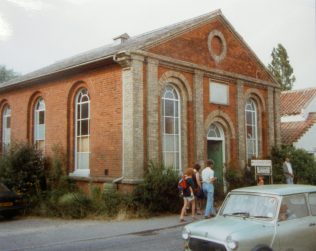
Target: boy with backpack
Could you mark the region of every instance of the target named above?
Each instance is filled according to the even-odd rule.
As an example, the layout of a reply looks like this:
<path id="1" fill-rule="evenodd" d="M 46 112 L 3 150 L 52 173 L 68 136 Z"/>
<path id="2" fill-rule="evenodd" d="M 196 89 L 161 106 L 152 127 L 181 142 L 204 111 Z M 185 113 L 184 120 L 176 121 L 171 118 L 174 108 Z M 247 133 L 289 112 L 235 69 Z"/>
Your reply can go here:
<path id="1" fill-rule="evenodd" d="M 183 205 L 180 215 L 180 222 L 185 222 L 184 217 L 186 209 L 189 205 L 191 203 L 192 214 L 192 218 L 195 219 L 195 199 L 193 191 L 194 187 L 194 182 L 192 177 L 194 173 L 194 172 L 193 168 L 187 168 L 182 178 L 179 182 L 178 187 L 182 187 L 183 197 L 184 204 Z"/>

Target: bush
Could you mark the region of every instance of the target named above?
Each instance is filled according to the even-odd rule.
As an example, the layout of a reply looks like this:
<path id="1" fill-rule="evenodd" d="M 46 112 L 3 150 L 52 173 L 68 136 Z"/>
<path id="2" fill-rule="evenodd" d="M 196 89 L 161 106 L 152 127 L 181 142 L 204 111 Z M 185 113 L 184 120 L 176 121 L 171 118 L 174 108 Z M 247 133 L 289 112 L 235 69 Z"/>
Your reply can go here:
<path id="1" fill-rule="evenodd" d="M 283 166 L 284 159 L 287 155 L 290 159 L 295 177 L 295 183 L 306 184 L 311 184 L 316 185 L 316 163 L 314 157 L 306 151 L 302 149 L 297 149 L 292 146 L 284 146 L 284 145 L 279 148 L 274 147 L 271 152 L 271 157 L 273 165 L 273 175 L 274 183 L 285 183 L 282 166 Z"/>
<path id="2" fill-rule="evenodd" d="M 179 173 L 170 168 L 168 168 L 161 164 L 150 162 L 147 170 L 144 177 L 144 181 L 137 186 L 134 191 L 133 194 L 134 201 L 139 209 L 144 207 L 150 213 L 173 212 L 179 212 L 181 205 L 181 200 L 179 196 L 179 192 L 177 186 L 179 178 Z"/>
<path id="3" fill-rule="evenodd" d="M 46 189 L 46 185 L 45 172 L 47 166 L 47 162 L 40 151 L 33 146 L 28 144 L 16 144 L 11 148 L 10 152 L 3 156 L 0 160 L 0 181 L 4 183 L 13 190 L 18 193 L 23 194 L 24 199 L 25 198 L 27 209 L 34 207 L 39 201 L 41 199 L 42 191 Z"/>

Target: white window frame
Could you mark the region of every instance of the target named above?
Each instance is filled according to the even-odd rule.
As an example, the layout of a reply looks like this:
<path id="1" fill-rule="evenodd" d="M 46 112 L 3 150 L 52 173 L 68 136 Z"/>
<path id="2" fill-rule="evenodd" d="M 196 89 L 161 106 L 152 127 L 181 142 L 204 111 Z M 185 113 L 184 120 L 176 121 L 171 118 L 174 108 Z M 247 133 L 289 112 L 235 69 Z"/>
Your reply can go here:
<path id="1" fill-rule="evenodd" d="M 2 153 L 5 154 L 9 151 L 10 143 L 11 145 L 11 109 L 9 105 L 5 105 L 2 115 Z M 9 125 L 9 127 L 6 126 Z"/>
<path id="2" fill-rule="evenodd" d="M 46 126 L 45 122 L 46 118 L 46 109 L 44 100 L 40 97 L 37 101 L 34 108 L 34 143 L 37 149 L 39 149 L 43 151 L 44 153 L 45 149 L 45 144 L 46 130 Z M 44 123 L 42 124 L 40 124 L 40 113 L 43 112 L 44 114 Z M 42 133 L 40 132 L 43 131 Z"/>
<path id="3" fill-rule="evenodd" d="M 162 150 L 163 162 L 165 166 L 172 166 L 176 171 L 181 172 L 181 165 L 182 167 L 181 158 L 182 160 L 181 151 L 181 107 L 180 96 L 176 88 L 169 84 L 165 88 L 161 99 L 162 107 L 162 146 Z M 166 101 L 173 102 L 173 113 L 170 117 L 166 115 Z M 173 133 L 166 133 L 166 119 L 170 119 L 173 120 Z M 167 145 L 166 138 L 169 136 L 173 136 L 173 145 L 172 150 L 166 150 L 166 143 Z M 172 159 L 173 164 L 167 163 L 166 155 L 172 155 L 173 161 Z M 172 94 L 174 98 L 167 98 L 166 95 L 167 93 Z M 174 113 L 177 112 L 177 114 Z M 177 108 L 176 106 L 177 103 Z"/>
<path id="4" fill-rule="evenodd" d="M 245 105 L 245 120 L 246 148 L 247 160 L 252 158 L 254 157 L 258 157 L 258 147 L 259 143 L 258 136 L 258 111 L 257 106 L 254 100 L 252 99 L 248 99 Z M 254 133 L 253 137 L 250 138 L 247 133 L 247 129 L 249 125 Z M 248 116 L 251 116 L 250 121 L 250 123 L 248 123 Z"/>
<path id="5" fill-rule="evenodd" d="M 74 124 L 75 130 L 74 134 L 75 138 L 74 154 L 75 162 L 75 169 L 71 176 L 90 176 L 90 154 L 91 156 L 90 147 L 90 120 L 91 122 L 90 113 L 90 99 L 89 94 L 87 89 L 83 88 L 78 91 L 78 92 L 75 98 L 75 103 Z M 82 118 L 82 106 L 88 104 L 88 108 L 87 112 L 88 116 L 86 118 Z M 87 129 L 88 133 L 84 135 L 81 134 L 82 124 L 85 121 L 87 121 Z M 86 138 L 85 146 L 84 147 L 82 138 Z M 80 148 L 87 148 L 86 151 L 80 151 Z M 86 162 L 85 167 L 81 166 Z M 83 101 L 84 98 L 87 98 L 87 100 Z M 79 143 L 80 145 L 78 149 Z"/>

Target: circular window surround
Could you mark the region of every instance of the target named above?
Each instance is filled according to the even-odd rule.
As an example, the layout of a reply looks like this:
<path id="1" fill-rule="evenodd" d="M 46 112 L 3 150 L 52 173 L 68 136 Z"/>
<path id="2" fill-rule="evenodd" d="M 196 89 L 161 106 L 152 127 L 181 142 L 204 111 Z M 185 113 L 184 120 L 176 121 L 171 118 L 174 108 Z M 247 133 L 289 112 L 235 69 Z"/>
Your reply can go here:
<path id="1" fill-rule="evenodd" d="M 218 30 L 214 30 L 209 34 L 208 39 L 208 48 L 212 58 L 213 58 L 216 63 L 220 63 L 226 56 L 227 50 L 227 46 L 226 41 L 222 33 Z M 215 53 L 215 52 L 212 47 L 212 40 L 215 36 L 216 37 L 220 40 L 222 46 L 222 50 L 221 50 L 220 54 Z"/>

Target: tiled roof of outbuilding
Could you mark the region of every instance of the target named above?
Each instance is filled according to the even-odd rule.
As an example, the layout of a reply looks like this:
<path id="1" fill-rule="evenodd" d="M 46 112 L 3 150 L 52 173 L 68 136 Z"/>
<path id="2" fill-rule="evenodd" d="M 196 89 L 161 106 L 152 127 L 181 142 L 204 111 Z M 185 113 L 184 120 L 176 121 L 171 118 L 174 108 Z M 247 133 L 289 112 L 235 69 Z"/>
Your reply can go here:
<path id="1" fill-rule="evenodd" d="M 306 88 L 308 89 L 296 90 L 286 91 L 282 92 L 280 97 L 281 109 L 281 116 L 288 115 L 295 115 L 300 114 L 305 107 L 314 99 L 312 98 L 316 98 L 316 88 Z"/>
<path id="2" fill-rule="evenodd" d="M 300 138 L 301 138 L 306 131 L 314 124 L 316 123 L 316 113 L 309 113 L 309 114 L 308 118 L 304 121 L 290 122 L 282 122 L 281 125 L 281 140 L 282 144 L 289 145 L 293 144 L 295 142 Z"/>

